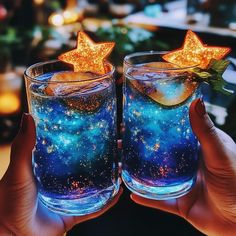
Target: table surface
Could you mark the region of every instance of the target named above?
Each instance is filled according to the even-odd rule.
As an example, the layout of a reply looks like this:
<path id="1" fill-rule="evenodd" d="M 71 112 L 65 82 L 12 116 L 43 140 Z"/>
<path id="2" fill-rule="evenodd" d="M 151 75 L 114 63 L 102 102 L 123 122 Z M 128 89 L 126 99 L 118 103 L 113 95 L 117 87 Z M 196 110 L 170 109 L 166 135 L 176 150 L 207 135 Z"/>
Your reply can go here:
<path id="1" fill-rule="evenodd" d="M 199 14 L 195 16 L 197 20 L 195 24 L 189 24 L 186 15 L 186 1 L 176 1 L 165 5 L 170 12 L 164 12 L 160 13 L 157 17 L 151 17 L 147 16 L 144 12 L 140 12 L 133 14 L 129 16 L 124 19 L 126 23 L 137 23 L 150 25 L 154 26 L 171 28 L 185 30 L 190 29 L 197 32 L 210 33 L 223 36 L 227 36 L 236 38 L 236 31 L 232 30 L 228 28 L 222 28 L 209 26 L 209 15 L 205 14 Z"/>
<path id="2" fill-rule="evenodd" d="M 0 145 L 0 180 L 3 177 L 4 173 L 5 173 L 10 161 L 10 146 L 11 148 L 10 144 L 6 144 L 4 145 Z"/>

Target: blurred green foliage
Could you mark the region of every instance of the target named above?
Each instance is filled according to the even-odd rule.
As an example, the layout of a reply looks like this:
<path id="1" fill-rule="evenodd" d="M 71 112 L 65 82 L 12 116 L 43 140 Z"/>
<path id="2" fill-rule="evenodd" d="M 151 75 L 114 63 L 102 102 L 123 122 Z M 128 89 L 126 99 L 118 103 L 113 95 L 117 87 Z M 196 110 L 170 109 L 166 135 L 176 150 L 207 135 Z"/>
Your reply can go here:
<path id="1" fill-rule="evenodd" d="M 112 62 L 117 66 L 121 66 L 125 55 L 135 52 L 139 51 L 156 50 L 169 50 L 169 45 L 162 41 L 155 38 L 155 33 L 154 33 L 141 28 L 132 27 L 126 26 L 114 25 L 111 27 L 103 27 L 99 28 L 96 32 L 96 36 L 98 37 L 99 41 L 115 41 L 116 45 L 112 53 L 111 58 Z"/>

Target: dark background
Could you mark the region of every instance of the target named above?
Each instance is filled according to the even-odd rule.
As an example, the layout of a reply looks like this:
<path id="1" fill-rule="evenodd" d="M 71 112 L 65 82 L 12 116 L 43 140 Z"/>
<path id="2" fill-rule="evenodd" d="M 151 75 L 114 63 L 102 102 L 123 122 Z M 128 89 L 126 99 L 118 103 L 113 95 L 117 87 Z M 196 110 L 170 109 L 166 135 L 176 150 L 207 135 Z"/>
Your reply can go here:
<path id="1" fill-rule="evenodd" d="M 106 213 L 102 216 L 96 219 L 91 220 L 75 226 L 72 230 L 68 232 L 67 236 L 76 236 L 80 235 L 85 236 L 99 235 L 104 236 L 134 236 L 155 235 L 166 236 L 179 235 L 198 236 L 205 235 L 198 231 L 183 219 L 174 215 L 159 211 L 154 209 L 148 208 L 135 204 L 130 198 L 130 192 L 124 188 L 124 192 L 120 200 L 117 205 L 113 207 L 110 211 Z"/>

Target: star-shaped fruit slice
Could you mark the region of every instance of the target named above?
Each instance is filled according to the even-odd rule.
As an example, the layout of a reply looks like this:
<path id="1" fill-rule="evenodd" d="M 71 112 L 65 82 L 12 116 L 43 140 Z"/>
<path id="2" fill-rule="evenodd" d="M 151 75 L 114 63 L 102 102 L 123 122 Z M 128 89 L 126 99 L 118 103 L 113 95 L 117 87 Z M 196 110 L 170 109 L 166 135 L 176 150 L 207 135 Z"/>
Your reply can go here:
<path id="1" fill-rule="evenodd" d="M 202 42 L 196 34 L 190 30 L 188 30 L 188 31 L 185 38 L 184 45 L 179 49 L 170 52 L 164 55 L 162 58 L 168 62 L 172 63 L 181 67 L 195 66 L 199 67 L 203 69 L 207 68 L 211 60 L 214 59 L 219 60 L 226 56 L 230 51 L 230 48 L 224 47 L 208 46 L 203 44 Z"/>
<path id="2" fill-rule="evenodd" d="M 88 35 L 83 32 L 79 32 L 78 34 L 77 43 L 77 48 L 68 52 L 64 53 L 57 58 L 62 61 L 73 65 L 74 67 L 74 72 L 90 72 L 102 75 L 106 73 L 105 61 L 111 52 L 115 44 L 114 42 L 94 43 L 88 36 Z"/>

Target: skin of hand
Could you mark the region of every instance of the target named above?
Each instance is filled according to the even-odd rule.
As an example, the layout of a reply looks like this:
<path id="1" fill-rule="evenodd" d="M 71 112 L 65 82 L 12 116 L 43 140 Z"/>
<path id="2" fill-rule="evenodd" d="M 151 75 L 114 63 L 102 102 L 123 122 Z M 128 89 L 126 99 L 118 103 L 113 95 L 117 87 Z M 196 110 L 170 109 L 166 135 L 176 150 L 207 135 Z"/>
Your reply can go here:
<path id="1" fill-rule="evenodd" d="M 98 217 L 107 211 L 117 203 L 122 193 L 122 188 L 110 203 L 101 210 L 95 213 L 84 216 L 70 216 L 60 215 L 53 212 L 44 207 L 41 202 L 37 200 L 37 190 L 34 179 L 32 169 L 32 151 L 34 147 L 36 134 L 35 133 L 35 124 L 33 118 L 28 114 L 24 114 L 22 118 L 21 128 L 17 136 L 13 142 L 11 150 L 10 164 L 8 169 L 0 182 L 0 235 L 8 235 L 43 236 L 47 235 L 54 236 L 60 236 L 70 229 L 76 224 Z"/>
<path id="2" fill-rule="evenodd" d="M 196 228 L 205 234 L 212 236 L 229 236 L 236 235 L 236 145 L 232 139 L 227 134 L 215 127 L 206 112 L 204 104 L 201 99 L 195 99 L 190 106 L 190 120 L 192 128 L 200 143 L 203 156 L 203 160 L 201 160 L 196 184 L 190 193 L 180 198 L 171 200 L 161 201 L 152 200 L 143 198 L 134 194 L 131 195 L 131 199 L 135 202 L 141 205 L 169 212 L 184 218 Z"/>

